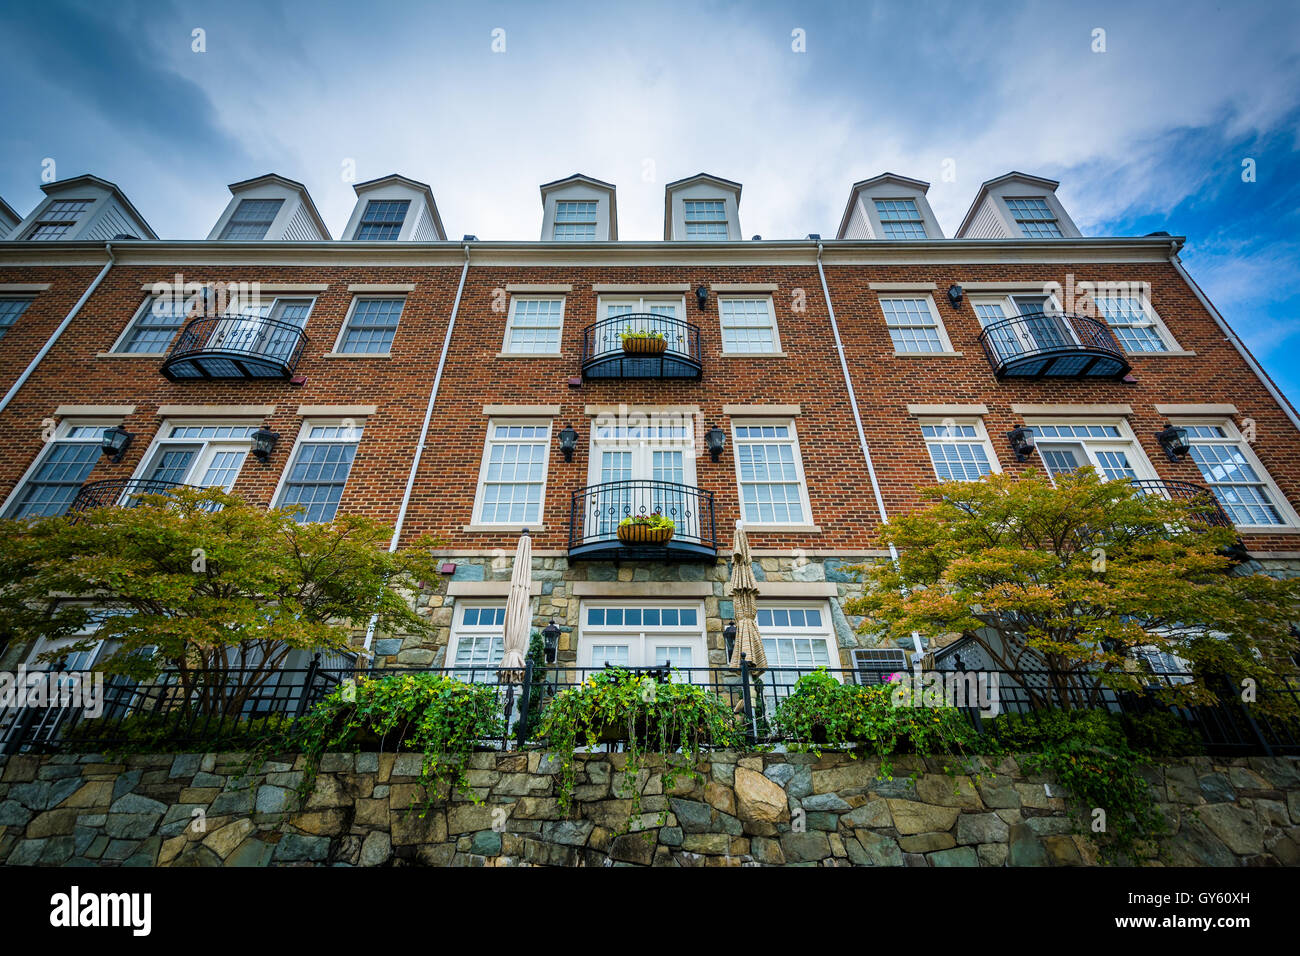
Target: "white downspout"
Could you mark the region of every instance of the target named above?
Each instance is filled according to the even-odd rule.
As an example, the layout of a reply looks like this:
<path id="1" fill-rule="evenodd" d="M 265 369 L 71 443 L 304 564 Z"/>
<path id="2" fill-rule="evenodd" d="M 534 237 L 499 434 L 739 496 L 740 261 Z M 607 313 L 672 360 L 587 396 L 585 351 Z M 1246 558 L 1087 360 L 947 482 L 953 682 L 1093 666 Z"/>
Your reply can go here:
<path id="1" fill-rule="evenodd" d="M 888 517 L 864 430 L 845 352 L 840 335 L 822 263 L 823 243 L 818 240 L 816 261 L 824 299 L 826 303 L 832 331 L 854 419 L 861 450 L 863 454 L 882 524 L 888 522 Z M 923 652 L 922 642 L 919 633 L 914 631 L 912 635 L 918 662 Z M 899 565 L 899 556 L 894 544 L 888 544 L 891 559 L 895 565 Z"/>
<path id="2" fill-rule="evenodd" d="M 1183 266 L 1174 245 L 1171 249 L 1170 260 L 1176 270 L 1188 284 L 1203 306 L 1210 314 L 1225 336 L 1244 360 L 1298 430 L 1300 430 L 1300 418 L 1291 404 L 1276 387 L 1240 339 Z"/>
<path id="3" fill-rule="evenodd" d="M 421 430 L 388 550 L 391 554 L 396 551 L 424 450 L 442 375 L 449 350 L 470 262 L 470 247 L 468 243 L 463 245 L 465 259 L 460 278 L 434 379 L 429 396 Z M 379 615 L 375 614 L 369 619 L 363 648 L 366 653 L 370 652 Z"/>
<path id="4" fill-rule="evenodd" d="M 92 282 L 85 290 L 62 321 L 0 401 L 0 413 L 4 410 L 52 348 L 115 263 L 115 259 L 110 242 L 106 242 L 105 247 L 108 257 L 108 261 Z"/>

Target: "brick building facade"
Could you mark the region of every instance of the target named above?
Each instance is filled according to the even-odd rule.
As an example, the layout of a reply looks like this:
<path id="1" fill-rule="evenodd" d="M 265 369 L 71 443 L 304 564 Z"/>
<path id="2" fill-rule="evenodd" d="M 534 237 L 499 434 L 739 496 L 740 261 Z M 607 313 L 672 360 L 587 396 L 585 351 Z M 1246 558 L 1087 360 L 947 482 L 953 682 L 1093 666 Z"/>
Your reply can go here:
<path id="1" fill-rule="evenodd" d="M 753 241 L 739 238 L 739 185 L 705 175 L 668 185 L 664 242 L 618 241 L 613 187 L 584 176 L 545 185 L 541 242 L 447 241 L 429 190 L 400 176 L 363 185 L 343 239 L 332 241 L 301 186 L 276 176 L 234 185 L 232 203 L 207 241 L 155 240 L 145 227 L 120 239 L 30 239 L 49 203 L 80 188 L 76 180 L 51 195 L 0 244 L 0 301 L 14 316 L 0 341 L 0 496 L 6 516 L 63 512 L 98 481 L 221 484 L 259 504 L 305 503 L 310 518 L 360 512 L 401 527 L 400 545 L 430 538 L 455 572 L 421 603 L 439 628 L 432 641 L 379 633 L 366 649 L 385 664 L 491 664 L 519 531 L 533 535 L 536 624 L 561 624 L 561 662 L 722 664 L 730 538 L 737 519 L 745 519 L 760 579 L 762 624 L 772 663 L 854 665 L 853 651 L 876 647 L 841 610 L 856 586 L 851 566 L 883 556 L 877 533 L 883 518 L 917 506 L 918 488 L 944 477 L 1086 465 L 1175 493 L 1186 484 L 1212 488 L 1258 566 L 1283 574 L 1300 565 L 1300 428 L 1295 413 L 1179 265 L 1177 237 L 1080 237 L 1047 180 L 1013 174 L 985 185 L 955 239 L 941 236 L 918 181 L 888 176 L 856 184 L 836 240 Z M 620 516 L 659 509 L 677 517 L 675 542 L 656 551 L 621 547 L 613 531 Z M 629 357 L 620 342 L 625 330 L 665 332 L 665 358 Z M 119 425 L 133 438 L 118 462 L 98 455 L 99 433 Z M 1155 436 L 1171 424 L 1187 428 L 1191 452 L 1172 459 Z M 265 462 L 249 453 L 256 428 L 279 435 Z M 253 289 L 238 305 L 213 310 L 214 289 Z M 1007 436 L 1022 427 L 1036 448 L 1020 462 Z M 183 309 L 155 309 L 179 285 Z M 15 664 L 33 649 L 13 646 L 0 663 Z M 713 428 L 724 438 L 716 458 L 709 446 Z M 577 438 L 568 454 L 561 446 L 569 425 Z"/>

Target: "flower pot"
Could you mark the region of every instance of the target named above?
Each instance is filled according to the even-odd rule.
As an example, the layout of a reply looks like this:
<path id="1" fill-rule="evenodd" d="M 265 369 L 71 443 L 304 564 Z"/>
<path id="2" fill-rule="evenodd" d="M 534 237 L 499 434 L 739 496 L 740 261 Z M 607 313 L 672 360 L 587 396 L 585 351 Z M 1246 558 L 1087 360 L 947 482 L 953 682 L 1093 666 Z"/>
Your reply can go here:
<path id="1" fill-rule="evenodd" d="M 666 350 L 667 344 L 666 339 L 659 337 L 637 336 L 623 335 L 622 340 L 622 346 L 625 353 L 640 355 L 662 355 Z"/>
<path id="2" fill-rule="evenodd" d="M 648 524 L 620 524 L 617 529 L 617 535 L 620 542 L 626 545 L 641 545 L 662 546 L 667 544 L 673 536 L 675 530 L 670 527 L 651 528 Z"/>

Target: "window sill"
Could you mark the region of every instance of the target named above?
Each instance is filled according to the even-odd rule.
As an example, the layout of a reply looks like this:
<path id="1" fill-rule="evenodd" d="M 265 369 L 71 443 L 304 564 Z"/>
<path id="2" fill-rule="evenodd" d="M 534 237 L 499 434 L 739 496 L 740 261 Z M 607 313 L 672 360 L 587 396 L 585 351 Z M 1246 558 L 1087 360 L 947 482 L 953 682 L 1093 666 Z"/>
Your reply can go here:
<path id="1" fill-rule="evenodd" d="M 1126 357 L 1135 357 L 1142 358 L 1153 357 L 1157 358 L 1172 357 L 1192 357 L 1197 355 L 1196 351 L 1186 350 L 1166 350 L 1157 352 L 1141 351 L 1136 352 L 1130 351 L 1125 351 Z"/>
<path id="2" fill-rule="evenodd" d="M 963 357 L 964 353 L 960 351 L 915 352 L 902 352 L 896 351 L 893 357 L 906 358 L 942 358 Z"/>
<path id="3" fill-rule="evenodd" d="M 467 533 L 521 534 L 526 524 L 520 523 L 515 524 L 472 524 L 462 525 L 461 531 Z M 548 531 L 545 525 L 538 524 L 526 525 L 530 535 Z"/>
<path id="4" fill-rule="evenodd" d="M 563 353 L 528 353 L 500 352 L 495 357 L 502 359 L 557 359 L 564 358 Z"/>
<path id="5" fill-rule="evenodd" d="M 122 352 L 101 352 L 96 354 L 96 358 L 125 359 L 151 359 L 156 360 L 167 358 L 168 352 L 152 352 L 144 353 Z"/>
<path id="6" fill-rule="evenodd" d="M 725 352 L 721 353 L 723 358 L 788 358 L 788 354 L 784 351 L 764 352 Z"/>
<path id="7" fill-rule="evenodd" d="M 1256 536 L 1281 535 L 1300 535 L 1300 527 L 1292 525 L 1281 526 L 1277 525 L 1259 526 L 1235 525 L 1235 529 L 1243 535 Z"/>
<path id="8" fill-rule="evenodd" d="M 381 353 L 369 353 L 359 352 L 355 353 L 335 352 L 329 352 L 320 357 L 327 359 L 391 359 L 393 355 L 389 352 Z"/>
<path id="9" fill-rule="evenodd" d="M 802 533 L 819 534 L 823 532 L 820 526 L 808 524 L 761 524 L 745 521 L 744 530 L 748 533 Z"/>

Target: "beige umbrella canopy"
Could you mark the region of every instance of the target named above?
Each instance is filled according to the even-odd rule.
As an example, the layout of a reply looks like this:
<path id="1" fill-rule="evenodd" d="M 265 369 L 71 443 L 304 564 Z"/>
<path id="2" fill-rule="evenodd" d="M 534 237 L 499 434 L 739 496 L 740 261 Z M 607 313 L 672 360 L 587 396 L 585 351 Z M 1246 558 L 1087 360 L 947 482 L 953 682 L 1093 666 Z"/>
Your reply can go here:
<path id="1" fill-rule="evenodd" d="M 756 675 L 768 665 L 756 621 L 756 602 L 758 590 L 752 569 L 752 557 L 742 521 L 737 520 L 733 549 L 732 571 L 730 585 L 734 607 L 734 616 L 737 634 L 729 667 L 739 668 L 741 653 L 752 667 L 751 673 Z"/>
<path id="2" fill-rule="evenodd" d="M 510 590 L 505 611 L 503 656 L 500 667 L 503 672 L 501 677 L 502 683 L 517 683 L 523 681 L 523 669 L 531 635 L 531 560 L 532 554 L 531 539 L 526 528 L 519 540 L 514 560 Z"/>

